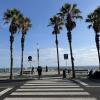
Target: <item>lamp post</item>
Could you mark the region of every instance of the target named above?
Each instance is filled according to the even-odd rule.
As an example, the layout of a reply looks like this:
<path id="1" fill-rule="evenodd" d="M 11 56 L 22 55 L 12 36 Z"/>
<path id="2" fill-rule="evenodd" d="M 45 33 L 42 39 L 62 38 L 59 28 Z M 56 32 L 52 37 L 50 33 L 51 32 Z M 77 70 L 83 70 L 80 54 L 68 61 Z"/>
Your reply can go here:
<path id="1" fill-rule="evenodd" d="M 37 42 L 37 55 L 38 67 L 39 65 L 39 44 Z"/>

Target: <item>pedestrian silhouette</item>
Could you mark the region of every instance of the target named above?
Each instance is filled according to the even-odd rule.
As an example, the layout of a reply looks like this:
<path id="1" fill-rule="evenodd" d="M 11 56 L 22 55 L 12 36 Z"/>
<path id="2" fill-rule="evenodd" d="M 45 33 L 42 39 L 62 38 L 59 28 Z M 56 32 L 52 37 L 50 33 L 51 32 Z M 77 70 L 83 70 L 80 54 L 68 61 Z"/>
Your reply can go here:
<path id="1" fill-rule="evenodd" d="M 38 66 L 37 70 L 39 79 L 40 79 L 42 72 L 42 67 L 40 66 Z"/>
<path id="2" fill-rule="evenodd" d="M 33 75 L 34 71 L 34 67 L 33 66 L 31 72 Z"/>
<path id="3" fill-rule="evenodd" d="M 46 72 L 48 72 L 48 66 L 46 66 Z"/>
<path id="4" fill-rule="evenodd" d="M 91 69 L 88 75 L 89 78 L 93 78 L 93 70 Z"/>

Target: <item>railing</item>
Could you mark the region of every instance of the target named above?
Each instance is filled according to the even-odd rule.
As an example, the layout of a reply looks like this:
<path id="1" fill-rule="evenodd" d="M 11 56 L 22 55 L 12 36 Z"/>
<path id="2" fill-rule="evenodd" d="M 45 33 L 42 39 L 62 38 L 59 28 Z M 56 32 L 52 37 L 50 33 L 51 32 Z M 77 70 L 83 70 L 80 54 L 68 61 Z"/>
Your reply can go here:
<path id="1" fill-rule="evenodd" d="M 75 70 L 76 77 L 86 77 L 88 74 L 89 73 L 88 70 L 83 70 L 81 69 L 77 70 L 79 69 Z M 69 71 L 67 68 L 66 73 L 68 74 L 72 74 L 72 70 L 69 69 Z"/>

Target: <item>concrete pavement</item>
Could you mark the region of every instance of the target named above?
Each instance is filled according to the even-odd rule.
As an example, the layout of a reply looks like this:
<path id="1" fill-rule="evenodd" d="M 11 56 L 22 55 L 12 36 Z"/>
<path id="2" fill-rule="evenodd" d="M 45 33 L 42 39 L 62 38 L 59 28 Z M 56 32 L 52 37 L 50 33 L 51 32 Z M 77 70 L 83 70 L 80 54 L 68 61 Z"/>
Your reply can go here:
<path id="1" fill-rule="evenodd" d="M 5 100 L 97 100 L 92 94 L 88 92 L 82 87 L 78 84 L 73 81 L 65 79 L 57 78 L 43 78 L 39 80 L 36 80 L 38 79 L 28 81 L 26 82 L 22 85 L 16 88 L 11 92 L 7 95 L 6 96 L 4 99 Z"/>

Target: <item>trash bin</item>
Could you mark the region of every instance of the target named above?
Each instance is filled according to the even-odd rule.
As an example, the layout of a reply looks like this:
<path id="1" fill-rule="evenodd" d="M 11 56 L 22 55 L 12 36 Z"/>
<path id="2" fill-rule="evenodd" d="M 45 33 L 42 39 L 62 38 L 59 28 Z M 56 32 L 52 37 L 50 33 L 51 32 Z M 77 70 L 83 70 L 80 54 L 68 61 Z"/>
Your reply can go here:
<path id="1" fill-rule="evenodd" d="M 66 71 L 67 70 L 63 69 L 63 78 L 66 78 Z"/>

